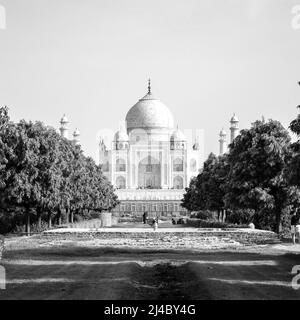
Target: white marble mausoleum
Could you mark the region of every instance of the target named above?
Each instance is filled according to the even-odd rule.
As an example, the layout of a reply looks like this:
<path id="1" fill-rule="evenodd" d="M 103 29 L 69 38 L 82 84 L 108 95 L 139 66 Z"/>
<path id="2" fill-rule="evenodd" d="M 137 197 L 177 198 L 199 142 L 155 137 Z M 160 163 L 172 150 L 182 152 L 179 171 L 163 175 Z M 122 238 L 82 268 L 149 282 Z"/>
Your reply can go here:
<path id="1" fill-rule="evenodd" d="M 147 94 L 143 97 L 128 111 L 125 121 L 115 134 L 110 146 L 102 138 L 100 142 L 99 161 L 104 174 L 115 187 L 121 203 L 116 210 L 122 212 L 137 212 L 176 213 L 184 211 L 180 204 L 184 192 L 184 188 L 188 186 L 191 178 L 197 175 L 203 163 L 203 154 L 199 145 L 199 137 L 195 131 L 193 141 L 187 141 L 185 135 L 179 128 L 174 126 L 174 118 L 170 109 L 153 95 L 149 81 Z"/>
<path id="2" fill-rule="evenodd" d="M 105 176 L 115 186 L 118 197 L 121 203 L 115 210 L 121 214 L 128 213 L 136 213 L 141 214 L 146 211 L 159 215 L 164 215 L 186 213 L 180 204 L 184 193 L 184 188 L 188 186 L 192 177 L 197 176 L 203 165 L 204 159 L 203 137 L 201 130 L 188 130 L 188 136 L 174 124 L 173 115 L 169 108 L 158 99 L 151 91 L 151 84 L 149 79 L 147 94 L 140 99 L 127 113 L 125 120 L 121 122 L 118 130 L 110 140 L 101 135 L 99 146 L 99 163 Z M 239 121 L 235 114 L 230 121 L 230 143 L 239 135 Z M 227 152 L 227 134 L 223 128 L 219 135 L 220 156 Z M 69 139 L 69 122 L 65 115 L 60 122 L 60 133 L 64 138 Z M 80 133 L 77 128 L 73 134 L 73 143 L 80 146 Z"/>

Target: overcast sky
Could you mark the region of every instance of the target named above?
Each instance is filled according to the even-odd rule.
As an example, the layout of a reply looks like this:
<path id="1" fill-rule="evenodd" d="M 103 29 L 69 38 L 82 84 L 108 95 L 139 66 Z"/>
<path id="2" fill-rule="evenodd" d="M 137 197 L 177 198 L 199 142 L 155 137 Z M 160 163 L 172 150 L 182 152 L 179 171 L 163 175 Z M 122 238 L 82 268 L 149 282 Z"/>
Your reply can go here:
<path id="1" fill-rule="evenodd" d="M 11 118 L 16 121 L 24 118 L 28 120 L 39 120 L 58 129 L 60 119 L 65 112 L 71 123 L 72 132 L 77 126 L 81 132 L 82 146 L 86 154 L 97 158 L 97 132 L 103 128 L 118 129 L 119 121 L 125 118 L 127 111 L 146 93 L 148 76 L 152 79 L 152 91 L 170 108 L 181 129 L 200 128 L 205 129 L 205 153 L 213 152 L 218 153 L 218 133 L 223 126 L 228 132 L 230 118 L 234 111 L 240 119 L 241 128 L 248 128 L 251 123 L 262 116 L 280 120 L 286 127 L 297 114 L 296 106 L 300 103 L 300 87 L 296 85 L 300 78 L 300 29 L 292 28 L 292 9 L 300 0 L 116 0 L 0 0 L 0 4 L 6 8 L 6 30 L 0 30 L 0 105 L 9 105 Z"/>

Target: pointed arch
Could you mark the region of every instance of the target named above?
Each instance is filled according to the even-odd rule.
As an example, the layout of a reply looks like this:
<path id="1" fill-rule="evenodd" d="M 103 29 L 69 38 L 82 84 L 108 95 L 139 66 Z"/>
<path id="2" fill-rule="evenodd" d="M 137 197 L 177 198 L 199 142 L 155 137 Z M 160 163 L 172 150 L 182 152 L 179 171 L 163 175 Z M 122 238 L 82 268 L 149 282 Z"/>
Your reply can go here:
<path id="1" fill-rule="evenodd" d="M 141 160 L 138 166 L 138 186 L 141 188 L 152 188 L 152 189 L 161 187 L 161 166 L 160 161 L 150 155 Z"/>
<path id="2" fill-rule="evenodd" d="M 126 187 L 126 181 L 125 177 L 121 176 L 118 176 L 116 180 L 116 188 L 119 189 L 125 189 Z"/>
<path id="3" fill-rule="evenodd" d="M 174 177 L 173 181 L 173 185 L 174 189 L 183 189 L 183 178 L 181 176 L 178 176 Z"/>
<path id="4" fill-rule="evenodd" d="M 173 171 L 180 172 L 184 171 L 183 170 L 183 159 L 178 157 L 174 159 L 173 162 Z"/>
<path id="5" fill-rule="evenodd" d="M 117 158 L 116 161 L 116 171 L 119 172 L 125 172 L 126 170 L 126 161 L 122 158 Z"/>

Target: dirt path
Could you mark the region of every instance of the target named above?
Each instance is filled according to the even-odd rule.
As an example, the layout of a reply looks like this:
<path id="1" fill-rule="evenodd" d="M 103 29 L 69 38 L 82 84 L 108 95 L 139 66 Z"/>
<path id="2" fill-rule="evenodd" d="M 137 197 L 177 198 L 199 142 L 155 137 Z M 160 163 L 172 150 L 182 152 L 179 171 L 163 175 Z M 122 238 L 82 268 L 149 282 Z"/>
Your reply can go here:
<path id="1" fill-rule="evenodd" d="M 7 277 L 7 290 L 0 290 L 0 299 L 153 299 L 160 300 L 177 299 L 181 300 L 200 299 L 300 299 L 300 290 L 294 290 L 291 286 L 292 275 L 291 270 L 294 265 L 300 265 L 300 254 L 281 251 L 273 247 L 251 248 L 241 251 L 207 251 L 203 252 L 167 250 L 142 250 L 126 248 L 103 248 L 79 246 L 75 243 L 68 242 L 63 245 L 40 243 L 33 247 L 23 242 L 12 241 L 4 255 L 2 265 L 6 267 Z"/>

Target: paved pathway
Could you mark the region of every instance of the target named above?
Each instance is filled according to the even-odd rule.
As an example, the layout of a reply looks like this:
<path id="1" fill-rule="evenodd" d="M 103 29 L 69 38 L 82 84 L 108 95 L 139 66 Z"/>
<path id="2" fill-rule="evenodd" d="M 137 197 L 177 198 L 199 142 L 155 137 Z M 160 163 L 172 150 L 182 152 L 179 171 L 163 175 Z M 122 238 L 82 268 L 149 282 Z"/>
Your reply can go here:
<path id="1" fill-rule="evenodd" d="M 42 238 L 36 239 L 23 237 L 9 239 L 2 263 L 5 267 L 7 272 L 7 290 L 0 290 L 0 299 L 160 299 L 300 299 L 300 290 L 294 290 L 290 284 L 294 275 L 291 273 L 293 266 L 300 265 L 299 245 L 294 246 L 287 244 L 254 247 L 231 251 L 222 250 L 208 251 L 145 249 L 131 248 L 93 247 L 83 241 L 81 245 L 76 242 L 66 239 L 64 243 Z"/>

